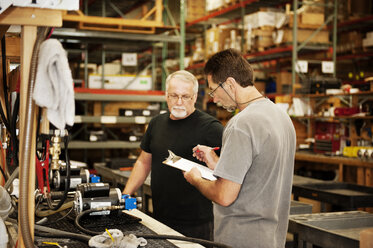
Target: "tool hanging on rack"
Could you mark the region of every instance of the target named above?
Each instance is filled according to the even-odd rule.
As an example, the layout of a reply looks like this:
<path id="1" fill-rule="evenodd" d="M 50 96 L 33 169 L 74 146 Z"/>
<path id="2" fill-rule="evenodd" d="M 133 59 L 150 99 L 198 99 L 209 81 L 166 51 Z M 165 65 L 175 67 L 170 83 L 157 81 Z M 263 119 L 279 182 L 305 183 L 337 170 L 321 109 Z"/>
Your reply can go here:
<path id="1" fill-rule="evenodd" d="M 36 172 L 38 184 L 38 187 L 42 194 L 44 195 L 48 193 L 50 193 L 49 176 L 49 141 L 47 136 L 43 135 L 41 135 L 42 142 L 43 146 L 41 152 L 37 151 L 36 156 Z"/>

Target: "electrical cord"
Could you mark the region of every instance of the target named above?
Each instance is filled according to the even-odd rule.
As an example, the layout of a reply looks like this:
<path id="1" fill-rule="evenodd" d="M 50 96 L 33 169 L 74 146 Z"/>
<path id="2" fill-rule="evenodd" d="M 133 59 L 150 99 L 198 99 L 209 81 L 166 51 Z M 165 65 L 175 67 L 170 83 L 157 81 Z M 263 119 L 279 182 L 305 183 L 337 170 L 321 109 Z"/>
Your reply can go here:
<path id="1" fill-rule="evenodd" d="M 13 117 L 10 110 L 10 106 L 8 96 L 7 74 L 6 65 L 6 40 L 5 36 L 3 36 L 1 42 L 2 56 L 2 60 L 3 82 L 3 89 L 4 97 L 5 111 L 3 109 L 1 105 L 0 112 L 1 116 L 5 125 L 9 132 L 11 136 L 11 147 L 13 148 L 11 151 L 11 157 L 15 160 L 17 167 L 18 165 L 17 151 L 18 149 L 17 144 L 16 129 L 15 122 L 13 126 L 12 123 Z M 6 112 L 7 119 L 5 116 L 5 112 Z M 19 106 L 19 101 L 18 104 Z M 13 115 L 15 114 L 14 112 Z"/>
<path id="2" fill-rule="evenodd" d="M 35 235 L 45 237 L 49 237 L 70 238 L 75 239 L 88 243 L 88 242 L 91 237 L 87 235 L 68 232 L 55 229 L 49 227 L 45 227 L 40 225 L 36 225 L 34 226 L 35 230 Z"/>
<path id="3" fill-rule="evenodd" d="M 133 234 L 138 237 L 142 237 L 146 239 L 166 239 L 177 240 L 186 241 L 194 243 L 198 243 L 202 245 L 217 247 L 224 248 L 230 248 L 232 247 L 224 244 L 211 241 L 207 240 L 189 237 L 184 236 L 168 235 L 162 235 L 142 234 Z"/>
<path id="4" fill-rule="evenodd" d="M 6 178 L 8 178 L 4 171 L 2 167 L 0 165 L 0 169 L 1 173 L 3 176 L 6 182 L 8 179 Z"/>
<path id="5" fill-rule="evenodd" d="M 223 244 L 201 239 L 182 236 L 168 235 L 158 235 L 138 234 L 133 234 L 137 237 L 141 237 L 151 239 L 165 239 L 180 240 L 194 243 L 198 243 L 202 245 L 212 246 L 222 248 L 231 248 L 230 246 Z M 81 213 L 76 216 L 74 224 L 79 230 L 87 234 L 94 235 L 98 235 L 102 234 L 102 232 L 98 232 L 86 229 L 79 224 L 80 220 L 84 215 L 89 214 L 93 212 L 96 212 L 108 210 L 114 210 L 119 209 L 124 207 L 119 207 L 113 206 L 111 207 L 106 207 L 94 209 L 91 209 L 83 211 Z"/>
<path id="6" fill-rule="evenodd" d="M 71 202 L 68 202 L 62 205 L 59 209 L 55 210 L 42 210 L 44 211 L 38 210 L 36 212 L 36 216 L 40 217 L 44 217 L 55 214 L 56 213 L 57 213 L 70 208 L 73 208 L 73 201 L 69 201 Z"/>
<path id="7" fill-rule="evenodd" d="M 1 40 L 2 55 L 2 59 L 3 83 L 3 87 L 5 103 L 5 111 L 4 110 L 3 106 L 1 104 L 0 110 L 0 114 L 3 121 L 3 122 L 8 130 L 11 130 L 9 123 L 5 115 L 5 112 L 7 112 L 8 112 L 8 115 L 7 115 L 9 118 L 9 114 L 7 106 L 8 102 L 7 88 L 6 73 L 6 60 L 5 41 L 5 36 L 3 36 L 3 37 Z"/>
<path id="8" fill-rule="evenodd" d="M 13 161 L 15 166 L 18 166 L 19 162 L 18 158 L 18 154 L 19 146 L 17 137 L 16 133 L 17 125 L 17 119 L 19 111 L 20 99 L 20 95 L 21 94 L 17 93 L 17 97 L 14 104 L 14 107 L 11 118 L 10 117 L 11 134 L 12 140 L 11 138 L 11 143 L 13 150 L 12 149 L 13 157 Z"/>

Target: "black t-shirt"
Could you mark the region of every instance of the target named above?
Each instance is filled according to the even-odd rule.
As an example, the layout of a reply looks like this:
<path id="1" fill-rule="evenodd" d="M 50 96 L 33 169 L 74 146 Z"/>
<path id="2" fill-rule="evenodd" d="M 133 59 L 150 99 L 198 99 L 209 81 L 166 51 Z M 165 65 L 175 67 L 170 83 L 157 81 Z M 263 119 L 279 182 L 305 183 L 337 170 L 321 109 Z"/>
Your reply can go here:
<path id="1" fill-rule="evenodd" d="M 221 147 L 223 127 L 218 120 L 206 113 L 196 110 L 191 115 L 184 119 L 178 120 L 173 120 L 169 118 L 170 112 L 156 116 L 151 120 L 141 143 L 141 149 L 152 154 L 151 184 L 153 204 L 153 209 L 154 217 L 159 220 L 164 222 L 181 223 L 201 223 L 213 220 L 212 205 L 211 201 L 206 198 L 193 186 L 186 181 L 181 170 L 166 165 L 162 163 L 168 156 L 168 149 L 177 155 L 201 164 L 201 163 L 192 156 L 192 148 L 199 144 L 214 147 Z"/>

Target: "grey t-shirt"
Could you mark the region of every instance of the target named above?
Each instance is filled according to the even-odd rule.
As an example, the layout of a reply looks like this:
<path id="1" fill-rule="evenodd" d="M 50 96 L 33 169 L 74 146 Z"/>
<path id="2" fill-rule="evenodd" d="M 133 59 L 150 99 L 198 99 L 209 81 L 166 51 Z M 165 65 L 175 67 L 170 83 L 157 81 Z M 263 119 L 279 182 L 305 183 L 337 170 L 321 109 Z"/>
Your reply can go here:
<path id="1" fill-rule="evenodd" d="M 215 241 L 224 243 L 234 247 L 273 248 L 285 246 L 289 212 L 296 142 L 296 137 L 294 127 L 288 115 L 268 99 L 263 99 L 252 103 L 230 120 L 223 133 L 223 144 L 220 158 L 214 172 L 216 176 L 241 184 L 241 189 L 237 198 L 229 207 L 223 207 L 214 203 Z"/>

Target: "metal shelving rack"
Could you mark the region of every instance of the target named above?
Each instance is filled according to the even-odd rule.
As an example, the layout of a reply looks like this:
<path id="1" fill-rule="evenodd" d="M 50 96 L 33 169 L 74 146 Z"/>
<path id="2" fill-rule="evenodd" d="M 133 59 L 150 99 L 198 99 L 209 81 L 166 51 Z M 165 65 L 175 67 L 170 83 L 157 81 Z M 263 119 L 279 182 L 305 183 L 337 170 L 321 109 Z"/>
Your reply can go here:
<path id="1" fill-rule="evenodd" d="M 100 4 L 87 1 L 83 3 L 84 14 L 80 11 L 76 14 L 68 13 L 63 16 L 65 24 L 77 22 L 82 29 L 73 28 L 69 25 L 65 25 L 61 28 L 55 28 L 52 37 L 61 40 L 65 45 L 70 58 L 79 54 L 85 54 L 80 62 L 84 62 L 84 81 L 88 83 L 88 63 L 92 62 L 102 65 L 102 85 L 104 85 L 105 64 L 108 59 L 122 52 L 133 52 L 142 53 L 150 48 L 151 52 L 150 64 L 145 69 L 152 69 L 153 85 L 156 80 L 156 64 L 157 60 L 155 50 L 163 42 L 162 55 L 163 62 L 167 57 L 167 43 L 180 44 L 180 67 L 183 68 L 185 48 L 185 31 L 182 24 L 179 32 L 169 9 L 167 0 L 155 0 L 154 10 L 150 10 L 140 21 L 127 20 L 121 10 L 127 10 L 138 6 L 137 1 L 111 1 L 103 0 Z M 128 117 L 122 116 L 88 116 L 87 102 L 98 101 L 103 105 L 109 102 L 138 102 L 165 103 L 164 91 L 156 91 L 154 85 L 150 91 L 112 90 L 80 88 L 75 88 L 75 100 L 84 103 L 84 114 L 75 117 L 75 122 L 83 125 L 72 136 L 69 148 L 74 149 L 84 149 L 84 156 L 87 161 L 87 149 L 100 149 L 104 160 L 104 149 L 134 149 L 139 148 L 140 143 L 115 140 L 96 142 L 81 141 L 73 139 L 83 131 L 87 133 L 87 124 L 100 124 L 116 139 L 116 135 L 104 125 L 110 125 L 111 127 L 117 124 L 130 124 L 143 125 L 149 123 L 151 117 L 143 116 Z M 164 90 L 165 77 L 168 73 L 164 63 L 162 63 L 162 90 Z M 180 2 L 180 22 L 184 23 L 183 5 L 184 1 Z M 153 28 L 146 19 L 154 15 Z M 98 49 L 91 47 L 99 43 Z M 74 43 L 79 43 L 80 47 L 73 46 Z M 118 30 L 113 30 L 112 23 Z M 134 28 L 126 31 L 126 27 Z M 166 24 L 171 22 L 172 26 Z"/>
<path id="2" fill-rule="evenodd" d="M 317 51 L 327 51 L 330 47 L 325 45 L 322 46 L 308 45 L 308 41 L 312 39 L 315 34 L 326 26 L 331 19 L 333 19 L 333 51 L 336 52 L 336 18 L 331 18 L 315 31 L 305 42 L 298 44 L 296 39 L 293 39 L 293 43 L 284 47 L 278 47 L 265 50 L 265 51 L 249 53 L 244 55 L 250 63 L 258 63 L 272 60 L 280 58 L 291 57 L 292 59 L 292 73 L 294 73 L 292 84 L 295 84 L 295 66 L 298 53 L 309 53 Z M 188 23 L 186 26 L 189 27 L 199 24 L 204 26 L 206 30 L 206 25 L 210 24 L 209 19 L 215 21 L 218 19 L 212 19 L 221 16 L 228 16 L 228 22 L 225 18 L 221 21 L 225 24 L 231 22 L 237 22 L 237 20 L 243 21 L 244 14 L 258 10 L 261 7 L 272 7 L 286 4 L 290 1 L 273 1 L 263 0 L 259 1 L 255 0 L 246 0 L 225 8 L 213 12 L 205 16 Z M 294 11 L 293 37 L 297 37 L 297 23 L 296 12 Z M 199 63 L 186 68 L 189 69 L 194 69 L 203 67 L 205 63 Z M 293 0 L 293 9 L 298 9 L 298 0 Z M 336 61 L 336 55 L 333 53 L 333 61 Z M 335 7 L 333 16 L 336 16 L 336 11 L 337 7 Z M 334 0 L 334 6 L 337 6 L 337 0 Z"/>

